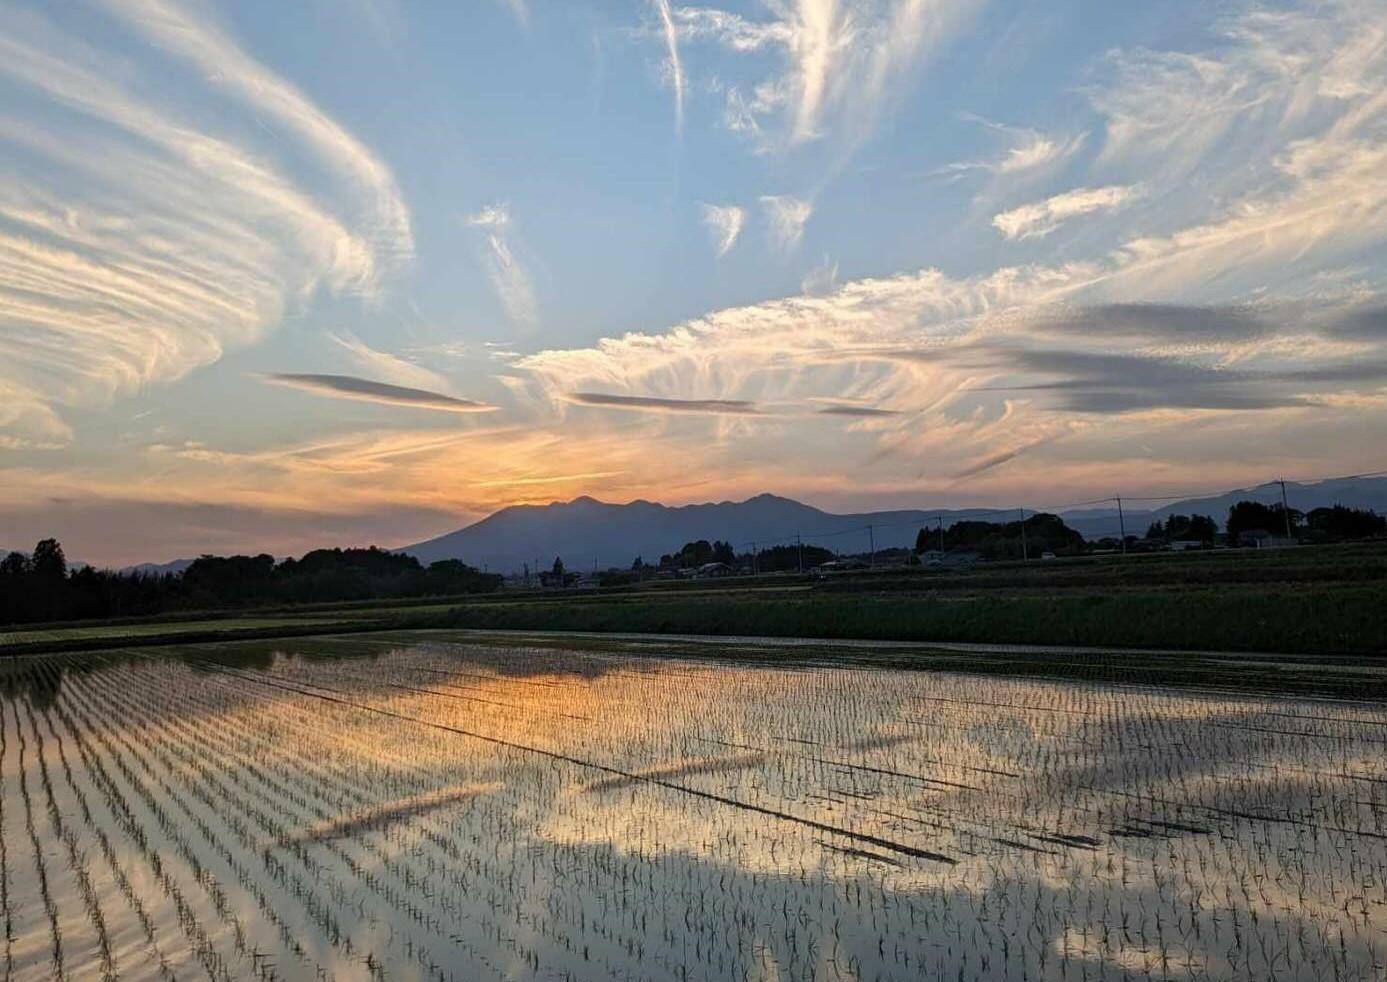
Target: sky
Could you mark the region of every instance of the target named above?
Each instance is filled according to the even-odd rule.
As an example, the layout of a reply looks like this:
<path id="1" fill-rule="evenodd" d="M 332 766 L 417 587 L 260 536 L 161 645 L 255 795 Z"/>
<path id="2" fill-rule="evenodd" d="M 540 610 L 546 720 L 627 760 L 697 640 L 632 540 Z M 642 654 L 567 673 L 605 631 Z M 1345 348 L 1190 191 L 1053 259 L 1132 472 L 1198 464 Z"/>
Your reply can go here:
<path id="1" fill-rule="evenodd" d="M 832 510 L 1068 503 L 1105 496 L 1180 493 L 1383 469 L 1387 409 L 1387 0 L 1299 3 L 946 0 L 762 0 L 705 7 L 666 0 L 473 0 L 459 4 L 374 0 L 74 0 L 65 4 L 0 2 L 0 548 L 23 548 L 54 534 L 72 557 L 107 565 L 227 552 L 297 553 L 321 545 L 402 545 L 460 527 L 506 505 L 592 497 L 682 504 L 778 493 Z"/>

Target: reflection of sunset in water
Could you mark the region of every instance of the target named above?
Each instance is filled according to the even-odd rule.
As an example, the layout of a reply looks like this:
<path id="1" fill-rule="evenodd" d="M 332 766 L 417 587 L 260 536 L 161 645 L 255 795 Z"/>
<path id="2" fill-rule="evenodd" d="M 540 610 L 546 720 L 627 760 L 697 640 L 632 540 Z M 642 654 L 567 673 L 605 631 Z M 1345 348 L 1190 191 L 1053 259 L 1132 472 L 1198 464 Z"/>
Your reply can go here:
<path id="1" fill-rule="evenodd" d="M 279 977 L 785 979 L 1373 978 L 1387 927 L 1387 711 L 1375 706 L 931 673 L 806 667 L 778 669 L 567 650 L 335 639 L 275 652 L 253 646 L 45 659 L 9 666 L 3 725 L 5 902 L 13 977 Z"/>

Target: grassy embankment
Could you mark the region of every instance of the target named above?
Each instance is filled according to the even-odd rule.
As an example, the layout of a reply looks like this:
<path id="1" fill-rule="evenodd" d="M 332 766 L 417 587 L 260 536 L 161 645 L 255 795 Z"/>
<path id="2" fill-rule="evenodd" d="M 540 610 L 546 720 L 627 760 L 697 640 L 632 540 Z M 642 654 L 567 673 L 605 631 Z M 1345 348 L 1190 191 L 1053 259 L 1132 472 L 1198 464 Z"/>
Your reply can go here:
<path id="1" fill-rule="evenodd" d="M 1040 644 L 1127 648 L 1369 654 L 1387 654 L 1387 546 L 1375 545 L 1255 552 L 1088 558 L 1064 561 L 980 565 L 966 570 L 878 570 L 818 580 L 794 575 L 710 582 L 663 583 L 585 592 L 506 594 L 413 604 L 304 608 L 300 611 L 246 612 L 228 618 L 152 619 L 135 624 L 75 625 L 0 633 L 0 653 L 81 649 L 132 643 L 149 644 L 417 628 L 622 632 L 913 641 Z"/>

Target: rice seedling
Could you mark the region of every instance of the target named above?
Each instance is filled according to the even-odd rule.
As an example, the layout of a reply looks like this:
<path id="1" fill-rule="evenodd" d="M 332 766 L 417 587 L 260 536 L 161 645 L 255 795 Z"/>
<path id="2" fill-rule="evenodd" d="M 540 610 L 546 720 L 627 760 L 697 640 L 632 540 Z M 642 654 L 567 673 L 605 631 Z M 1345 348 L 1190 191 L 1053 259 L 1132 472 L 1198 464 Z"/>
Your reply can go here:
<path id="1" fill-rule="evenodd" d="M 1387 713 L 1381 703 L 1123 683 L 1117 659 L 1099 667 L 1104 683 L 838 667 L 819 653 L 794 667 L 662 658 L 660 654 L 464 643 L 432 639 L 320 639 L 241 659 L 236 645 L 35 657 L 8 665 L 0 705 L 0 898 L 7 925 L 6 978 L 517 979 L 945 979 L 1065 980 L 1197 978 L 1343 980 L 1380 978 L 1387 945 Z"/>

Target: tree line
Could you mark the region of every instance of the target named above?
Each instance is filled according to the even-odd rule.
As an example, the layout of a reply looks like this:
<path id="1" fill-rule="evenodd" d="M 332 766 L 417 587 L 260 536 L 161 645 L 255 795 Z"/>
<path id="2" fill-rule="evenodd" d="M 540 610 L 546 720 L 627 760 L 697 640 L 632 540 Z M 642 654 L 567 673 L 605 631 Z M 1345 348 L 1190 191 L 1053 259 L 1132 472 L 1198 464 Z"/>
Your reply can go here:
<path id="1" fill-rule="evenodd" d="M 53 539 L 43 539 L 29 555 L 13 551 L 0 560 L 0 623 L 27 623 L 73 619 L 139 616 L 173 611 L 227 608 L 257 605 L 381 599 L 491 592 L 501 587 L 502 576 L 483 573 L 457 560 L 442 560 L 425 567 L 414 557 L 376 548 L 321 549 L 280 561 L 269 555 L 201 556 L 180 573 L 119 572 L 86 566 L 69 569 L 61 544 Z"/>
<path id="2" fill-rule="evenodd" d="M 917 535 L 915 552 L 970 552 L 989 560 L 1014 559 L 1050 552 L 1058 556 L 1075 555 L 1092 548 L 1117 548 L 1123 544 L 1118 538 L 1105 538 L 1090 542 L 1055 515 L 1038 512 L 1021 521 L 999 523 L 973 520 L 957 522 L 945 529 L 922 528 Z M 1309 543 L 1332 543 L 1387 537 L 1387 518 L 1372 511 L 1337 505 L 1317 508 L 1307 512 L 1246 500 L 1233 504 L 1224 527 L 1228 546 L 1256 545 L 1269 538 Z M 1150 524 L 1143 539 L 1128 534 L 1126 545 L 1151 547 L 1176 542 L 1196 542 L 1211 548 L 1218 540 L 1219 526 L 1211 516 L 1175 514 Z"/>

